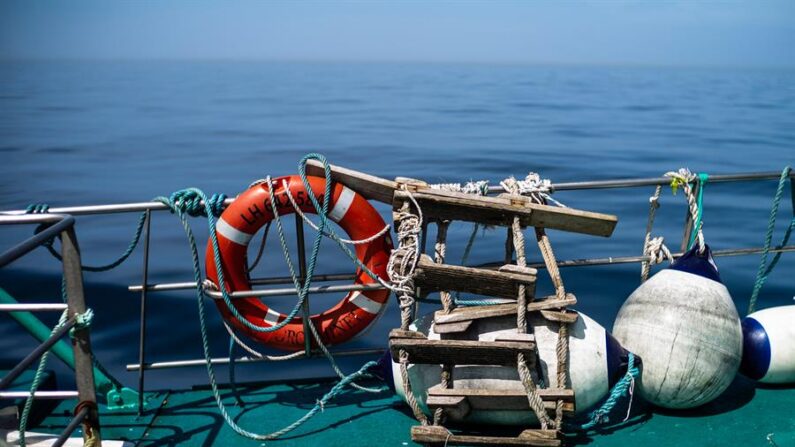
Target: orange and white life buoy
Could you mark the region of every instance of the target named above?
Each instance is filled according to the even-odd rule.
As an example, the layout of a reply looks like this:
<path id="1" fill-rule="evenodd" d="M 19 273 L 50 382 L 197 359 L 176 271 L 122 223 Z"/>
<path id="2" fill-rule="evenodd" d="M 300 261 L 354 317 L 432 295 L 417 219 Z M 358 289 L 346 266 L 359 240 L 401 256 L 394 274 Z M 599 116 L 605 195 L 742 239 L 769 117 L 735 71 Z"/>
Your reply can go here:
<path id="1" fill-rule="evenodd" d="M 252 290 L 247 273 L 247 247 L 254 234 L 267 223 L 274 219 L 271 203 L 271 187 L 265 183 L 252 187 L 238 196 L 221 215 L 216 224 L 216 229 L 225 281 L 228 292 Z M 336 345 L 349 340 L 372 324 L 385 309 L 389 295 L 389 290 L 350 291 L 337 305 L 324 312 L 310 317 L 325 345 Z M 386 223 L 365 198 L 339 183 L 334 183 L 332 190 L 332 199 L 329 204 L 328 218 L 337 224 L 354 240 L 366 239 L 383 230 Z M 304 349 L 304 328 L 301 318 L 297 317 L 280 329 L 270 332 L 258 332 L 247 328 L 233 317 L 224 300 L 215 300 L 225 320 L 250 337 L 268 346 L 293 351 Z M 273 180 L 273 193 L 279 215 L 294 213 L 294 208 L 283 186 L 285 180 L 290 194 L 303 213 L 317 213 L 299 176 L 289 176 Z M 386 234 L 354 248 L 359 261 L 384 280 L 388 280 L 387 267 L 392 243 L 390 235 Z M 252 325 L 263 327 L 273 326 L 285 319 L 286 315 L 271 309 L 256 297 L 232 300 L 236 308 Z M 208 278 L 217 284 L 217 275 L 211 242 L 207 243 L 206 261 Z M 307 177 L 315 197 L 322 203 L 325 190 L 325 180 L 318 177 Z M 376 282 L 360 268 L 356 273 L 355 284 L 368 284 Z"/>

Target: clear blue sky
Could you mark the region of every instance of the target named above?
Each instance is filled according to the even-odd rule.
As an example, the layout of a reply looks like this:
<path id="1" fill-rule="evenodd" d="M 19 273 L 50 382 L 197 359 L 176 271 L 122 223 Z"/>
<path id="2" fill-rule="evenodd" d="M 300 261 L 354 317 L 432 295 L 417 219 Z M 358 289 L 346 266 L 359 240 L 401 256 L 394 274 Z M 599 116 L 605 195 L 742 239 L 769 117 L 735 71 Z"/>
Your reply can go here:
<path id="1" fill-rule="evenodd" d="M 795 66 L 795 0 L 773 1 L 562 2 L 540 1 L 454 2 L 347 2 L 161 1 L 69 1 L 5 0 L 0 3 L 0 59 L 211 59 L 463 62 L 741 66 Z"/>

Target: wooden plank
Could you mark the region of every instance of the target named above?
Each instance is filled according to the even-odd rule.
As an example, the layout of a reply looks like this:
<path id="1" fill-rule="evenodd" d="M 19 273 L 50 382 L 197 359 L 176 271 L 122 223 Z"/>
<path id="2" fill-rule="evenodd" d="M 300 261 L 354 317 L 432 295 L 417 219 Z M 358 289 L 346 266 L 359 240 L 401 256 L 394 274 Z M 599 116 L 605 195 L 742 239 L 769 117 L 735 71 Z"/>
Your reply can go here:
<path id="1" fill-rule="evenodd" d="M 475 222 L 488 225 L 510 225 L 514 216 L 520 217 L 523 226 L 541 227 L 566 231 L 607 237 L 611 235 L 617 223 L 617 217 L 613 215 L 532 203 L 529 197 L 516 197 L 503 195 L 496 197 L 487 197 L 455 192 L 427 189 L 421 189 L 414 192 L 395 190 L 393 206 L 397 210 L 410 195 L 418 202 L 425 217 L 429 219 L 442 219 Z"/>
<path id="2" fill-rule="evenodd" d="M 437 385 L 428 390 L 428 396 L 443 397 L 465 397 L 472 410 L 493 410 L 530 411 L 527 395 L 524 390 L 505 390 L 483 389 L 454 388 L 450 389 L 443 388 Z M 545 408 L 549 411 L 555 411 L 558 399 L 564 401 L 563 412 L 571 416 L 575 411 L 574 391 L 570 389 L 562 389 L 538 388 L 539 395 L 544 402 Z"/>
<path id="3" fill-rule="evenodd" d="M 516 365 L 518 352 L 525 353 L 530 364 L 535 357 L 535 344 L 531 342 L 501 341 L 486 342 L 474 340 L 433 340 L 403 337 L 393 331 L 390 333 L 389 346 L 393 358 L 399 358 L 399 351 L 404 350 L 409 354 L 409 362 L 419 364 L 486 365 Z"/>
<path id="4" fill-rule="evenodd" d="M 447 416 L 459 420 L 465 418 L 469 413 L 471 408 L 465 396 L 449 396 L 439 395 L 431 396 L 429 395 L 426 400 L 426 405 L 432 410 L 439 408 L 444 409 Z"/>
<path id="5" fill-rule="evenodd" d="M 466 332 L 472 324 L 472 320 L 466 320 L 468 321 L 463 321 L 448 323 L 434 323 L 434 332 L 438 334 L 445 334 Z"/>
<path id="6" fill-rule="evenodd" d="M 466 445 L 489 446 L 525 446 L 548 447 L 557 447 L 561 445 L 561 434 L 554 430 L 542 430 L 538 429 L 524 430 L 518 437 L 505 437 L 451 434 L 444 426 L 423 426 L 412 426 L 411 433 L 412 441 L 423 444 L 438 445 Z"/>
<path id="7" fill-rule="evenodd" d="M 378 201 L 383 203 L 392 204 L 394 192 L 398 185 L 393 181 L 339 166 L 334 165 L 330 165 L 332 179 L 337 182 L 341 183 L 368 199 Z M 325 177 L 325 174 L 322 163 L 316 160 L 308 160 L 306 167 L 307 174 L 320 177 Z"/>
<path id="8" fill-rule="evenodd" d="M 550 321 L 553 321 L 565 323 L 572 323 L 576 322 L 578 318 L 578 314 L 575 312 L 564 312 L 548 310 L 540 310 L 543 317 Z"/>
<path id="9" fill-rule="evenodd" d="M 436 324 L 447 324 L 455 322 L 469 321 L 477 319 L 487 318 L 510 315 L 516 313 L 516 304 L 511 303 L 485 306 L 474 306 L 457 308 L 446 314 L 441 311 L 436 311 L 434 320 Z M 562 308 L 567 306 L 576 304 L 576 297 L 572 294 L 568 294 L 565 300 L 559 300 L 553 295 L 541 300 L 528 303 L 527 307 L 529 312 L 550 309 Z"/>
<path id="10" fill-rule="evenodd" d="M 516 299 L 519 284 L 525 284 L 528 297 L 533 297 L 535 290 L 536 276 L 530 272 L 524 273 L 504 272 L 445 264 L 437 264 L 427 255 L 422 255 L 416 267 L 414 281 L 416 286 L 422 288 L 424 294 L 436 291 L 457 291 L 495 297 L 509 298 Z"/>

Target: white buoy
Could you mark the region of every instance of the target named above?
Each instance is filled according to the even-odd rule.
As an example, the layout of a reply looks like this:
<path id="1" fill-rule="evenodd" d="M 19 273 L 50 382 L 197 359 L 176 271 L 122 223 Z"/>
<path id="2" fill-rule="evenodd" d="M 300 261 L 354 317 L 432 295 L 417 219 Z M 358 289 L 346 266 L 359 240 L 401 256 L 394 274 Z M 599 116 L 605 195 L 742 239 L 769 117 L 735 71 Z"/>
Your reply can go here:
<path id="1" fill-rule="evenodd" d="M 611 387 L 626 373 L 627 353 L 603 327 L 580 312 L 578 320 L 569 327 L 569 364 L 570 384 L 575 393 L 575 406 L 578 413 L 585 412 L 603 399 Z M 452 373 L 454 388 L 469 388 L 525 391 L 515 366 L 456 365 Z M 528 315 L 528 325 L 532 327 L 540 359 L 541 370 L 545 383 L 554 385 L 557 372 L 557 360 L 556 349 L 558 323 L 552 323 L 534 313 Z M 473 410 L 461 419 L 449 414 L 448 419 L 459 422 L 495 425 L 530 425 L 538 422 L 534 414 L 529 408 L 525 411 L 507 410 Z M 408 369 L 412 390 L 424 412 L 430 415 L 426 402 L 428 389 L 440 383 L 441 366 L 437 365 L 411 364 Z M 474 320 L 468 333 L 477 335 L 479 341 L 494 341 L 499 335 L 516 332 L 516 315 Z M 433 331 L 433 314 L 421 318 L 412 325 L 412 329 L 423 333 L 433 340 L 439 340 L 440 336 Z M 405 399 L 398 363 L 392 361 L 392 375 L 396 393 Z"/>
<path id="2" fill-rule="evenodd" d="M 743 354 L 740 372 L 746 376 L 763 383 L 776 384 L 784 384 L 795 383 L 795 305 L 790 305 L 766 309 L 755 312 L 746 317 L 742 322 L 743 336 Z"/>
<path id="3" fill-rule="evenodd" d="M 644 364 L 637 384 L 642 397 L 658 406 L 675 409 L 698 407 L 714 399 L 728 387 L 738 371 L 742 349 L 742 334 L 738 314 L 728 290 L 722 283 L 708 246 L 701 255 L 696 245 L 671 266 L 657 273 L 633 292 L 621 308 L 613 328 L 613 334 L 625 348 L 639 356 Z"/>

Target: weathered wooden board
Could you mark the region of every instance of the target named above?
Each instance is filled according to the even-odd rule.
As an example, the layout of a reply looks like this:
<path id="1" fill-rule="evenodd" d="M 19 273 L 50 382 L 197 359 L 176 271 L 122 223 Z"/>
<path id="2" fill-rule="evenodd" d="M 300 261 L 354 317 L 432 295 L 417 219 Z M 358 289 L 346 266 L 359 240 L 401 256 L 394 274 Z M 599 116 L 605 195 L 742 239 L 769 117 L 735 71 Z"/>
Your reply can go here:
<path id="1" fill-rule="evenodd" d="M 471 409 L 466 397 L 462 396 L 428 395 L 426 401 L 426 405 L 433 411 L 437 408 L 441 408 L 445 410 L 446 414 L 451 417 L 457 419 L 462 419 L 468 415 Z"/>
<path id="2" fill-rule="evenodd" d="M 397 210 L 408 200 L 410 195 L 418 202 L 424 216 L 429 219 L 442 219 L 475 222 L 488 225 L 499 225 L 506 226 L 511 224 L 514 216 L 520 217 L 523 226 L 541 227 L 566 231 L 607 237 L 611 235 L 617 223 L 617 217 L 613 215 L 531 203 L 530 198 L 504 195 L 493 197 L 476 196 L 471 194 L 419 188 L 417 191 L 409 193 L 405 191 L 395 190 L 392 208 Z"/>
<path id="3" fill-rule="evenodd" d="M 412 331 L 392 330 L 389 337 L 389 345 L 392 357 L 395 359 L 399 358 L 399 350 L 405 350 L 408 354 L 410 363 L 423 364 L 483 365 L 515 365 L 517 360 L 517 354 L 521 352 L 526 355 L 530 368 L 535 358 L 535 346 L 534 342 L 516 341 L 500 341 L 486 342 L 474 340 L 429 340 L 421 333 Z"/>
<path id="4" fill-rule="evenodd" d="M 397 189 L 397 184 L 393 181 L 335 165 L 330 165 L 332 179 L 343 184 L 368 199 L 390 204 L 392 204 L 394 191 Z M 307 174 L 315 176 L 324 177 L 325 175 L 322 163 L 316 160 L 308 160 L 306 168 Z"/>
<path id="5" fill-rule="evenodd" d="M 473 410 L 493 410 L 530 411 L 527 395 L 523 390 L 497 390 L 493 389 L 443 388 L 438 385 L 428 389 L 428 397 L 439 398 L 440 402 L 452 402 L 456 400 L 452 398 L 466 398 L 467 404 Z M 555 410 L 557 400 L 564 400 L 564 412 L 573 414 L 575 410 L 574 397 L 574 391 L 570 389 L 543 389 L 539 388 L 538 392 L 547 410 Z M 442 397 L 451 399 L 444 401 Z"/>
<path id="6" fill-rule="evenodd" d="M 523 431 L 518 437 L 502 437 L 452 434 L 443 426 L 421 426 L 413 426 L 411 431 L 412 441 L 423 444 L 438 445 L 448 445 L 509 446 L 557 447 L 561 445 L 561 434 L 554 430 L 527 429 Z"/>
<path id="7" fill-rule="evenodd" d="M 436 326 L 459 322 L 516 314 L 516 304 L 511 303 L 485 306 L 479 306 L 463 307 L 457 308 L 446 314 L 442 311 L 436 311 L 434 319 Z M 558 300 L 554 295 L 541 300 L 530 302 L 527 306 L 528 312 L 551 309 L 561 308 L 576 304 L 576 297 L 572 294 L 567 294 L 566 300 Z"/>
<path id="8" fill-rule="evenodd" d="M 566 312 L 547 310 L 540 310 L 542 316 L 548 320 L 553 321 L 565 323 L 572 323 L 576 322 L 578 318 L 578 314 L 575 312 Z"/>
<path id="9" fill-rule="evenodd" d="M 421 288 L 425 294 L 435 291 L 458 291 L 489 296 L 516 299 L 519 284 L 526 284 L 526 293 L 529 299 L 534 295 L 536 277 L 534 268 L 522 273 L 507 271 L 498 271 L 445 264 L 437 264 L 428 255 L 422 255 L 415 270 L 415 285 Z"/>

